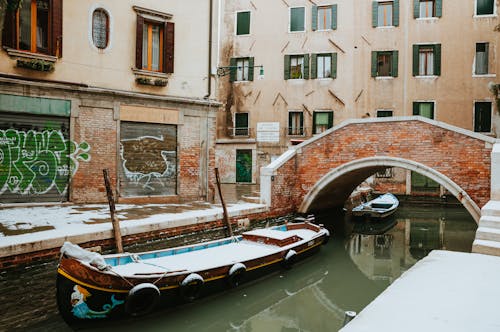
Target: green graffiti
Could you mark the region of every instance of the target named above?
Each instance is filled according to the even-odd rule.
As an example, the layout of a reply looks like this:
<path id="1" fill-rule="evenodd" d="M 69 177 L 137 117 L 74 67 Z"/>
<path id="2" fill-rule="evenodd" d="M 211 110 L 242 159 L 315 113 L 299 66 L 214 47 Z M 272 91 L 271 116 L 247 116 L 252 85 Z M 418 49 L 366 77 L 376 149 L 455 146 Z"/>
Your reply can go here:
<path id="1" fill-rule="evenodd" d="M 78 144 L 65 138 L 60 130 L 47 130 L 40 132 L 32 130 L 24 131 L 13 129 L 7 130 L 0 130 L 0 195 L 7 191 L 24 195 L 29 194 L 43 194 L 55 187 L 60 194 L 64 193 L 67 189 L 69 178 L 75 174 L 81 161 L 90 162 L 90 145 L 85 142 Z"/>

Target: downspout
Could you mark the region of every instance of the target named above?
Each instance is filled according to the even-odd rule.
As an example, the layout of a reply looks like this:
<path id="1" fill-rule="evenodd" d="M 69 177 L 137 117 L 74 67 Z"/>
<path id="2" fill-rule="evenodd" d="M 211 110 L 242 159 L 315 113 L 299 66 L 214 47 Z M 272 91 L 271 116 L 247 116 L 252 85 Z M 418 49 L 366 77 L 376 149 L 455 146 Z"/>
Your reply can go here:
<path id="1" fill-rule="evenodd" d="M 204 99 L 209 99 L 211 95 L 211 73 L 212 51 L 212 36 L 213 14 L 213 0 L 209 0 L 209 23 L 208 50 L 208 62 L 207 89 L 207 94 Z"/>

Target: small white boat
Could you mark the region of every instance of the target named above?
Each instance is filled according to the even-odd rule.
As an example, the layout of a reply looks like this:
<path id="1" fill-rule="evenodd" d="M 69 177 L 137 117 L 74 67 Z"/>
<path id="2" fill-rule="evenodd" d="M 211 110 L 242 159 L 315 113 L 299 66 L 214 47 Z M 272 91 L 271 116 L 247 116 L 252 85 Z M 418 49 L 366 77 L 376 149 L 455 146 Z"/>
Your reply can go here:
<path id="1" fill-rule="evenodd" d="M 386 193 L 370 201 L 360 204 L 352 209 L 352 215 L 356 217 L 384 218 L 394 213 L 399 205 L 399 201 L 394 195 L 390 193 Z"/>

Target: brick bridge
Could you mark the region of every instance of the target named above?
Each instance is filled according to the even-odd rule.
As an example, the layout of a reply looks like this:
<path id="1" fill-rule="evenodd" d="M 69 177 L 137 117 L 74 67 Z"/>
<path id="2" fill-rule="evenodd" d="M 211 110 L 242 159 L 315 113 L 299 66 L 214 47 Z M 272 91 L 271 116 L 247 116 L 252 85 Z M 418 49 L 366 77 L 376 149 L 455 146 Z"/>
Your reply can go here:
<path id="1" fill-rule="evenodd" d="M 261 169 L 261 200 L 275 213 L 299 212 L 303 213 L 316 211 L 329 207 L 342 206 L 354 189 L 369 176 L 388 167 L 399 167 L 417 172 L 430 178 L 444 187 L 460 201 L 479 225 L 474 246 L 478 253 L 484 246 L 483 252 L 497 251 L 496 244 L 500 255 L 500 140 L 422 117 L 402 117 L 353 120 L 347 121 L 289 150 L 268 166 Z"/>

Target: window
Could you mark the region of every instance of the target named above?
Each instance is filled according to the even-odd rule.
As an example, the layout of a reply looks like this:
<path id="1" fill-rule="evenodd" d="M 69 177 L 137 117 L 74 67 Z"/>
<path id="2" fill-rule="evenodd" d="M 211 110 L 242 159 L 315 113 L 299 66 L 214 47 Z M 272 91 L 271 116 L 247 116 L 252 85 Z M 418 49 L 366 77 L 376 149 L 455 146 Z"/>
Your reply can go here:
<path id="1" fill-rule="evenodd" d="M 399 26 L 399 0 L 392 1 L 372 1 L 372 26 L 374 27 L 395 26 Z"/>
<path id="2" fill-rule="evenodd" d="M 337 66 L 337 53 L 327 53 L 325 54 L 312 54 L 311 61 L 311 78 L 315 79 L 316 78 L 336 78 Z"/>
<path id="3" fill-rule="evenodd" d="M 93 12 L 92 19 L 92 39 L 95 46 L 100 49 L 104 49 L 108 46 L 109 32 L 109 19 L 108 15 L 104 9 L 97 9 Z"/>
<path id="4" fill-rule="evenodd" d="M 494 13 L 494 7 L 495 1 L 493 0 L 476 0 L 476 15 L 493 15 Z"/>
<path id="5" fill-rule="evenodd" d="M 435 75 L 439 76 L 441 73 L 441 44 L 435 44 L 433 45 L 413 45 L 413 76 L 426 76 Z"/>
<path id="6" fill-rule="evenodd" d="M 489 43 L 476 43 L 475 67 L 475 74 L 477 75 L 481 75 L 488 74 L 488 67 L 489 47 Z"/>
<path id="7" fill-rule="evenodd" d="M 474 132 L 483 132 L 487 133 L 491 132 L 491 116 L 492 102 L 474 102 Z"/>
<path id="8" fill-rule="evenodd" d="M 319 112 L 314 112 L 313 119 L 313 134 L 319 134 L 325 131 L 333 126 L 333 112 L 331 111 L 321 111 Z"/>
<path id="9" fill-rule="evenodd" d="M 391 167 L 389 168 L 387 168 L 382 171 L 378 172 L 375 174 L 376 178 L 392 178 L 393 176 L 393 168 Z"/>
<path id="10" fill-rule="evenodd" d="M 414 0 L 414 18 L 423 18 L 442 17 L 442 0 Z"/>
<path id="11" fill-rule="evenodd" d="M 372 54 L 372 77 L 398 77 L 398 51 L 373 51 Z"/>
<path id="12" fill-rule="evenodd" d="M 290 79 L 309 79 L 309 57 L 308 53 L 303 55 L 285 55 L 284 60 L 285 60 L 284 69 L 284 75 L 285 80 Z"/>
<path id="13" fill-rule="evenodd" d="M 20 2 L 20 8 L 16 11 L 7 11 L 5 17 L 5 22 L 3 36 L 3 45 L 10 48 L 36 53 L 48 54 L 59 57 L 62 56 L 62 0 L 24 0 Z"/>
<path id="14" fill-rule="evenodd" d="M 236 113 L 235 112 L 234 117 L 235 128 L 233 128 L 233 135 L 236 136 L 248 136 L 249 134 L 248 121 L 248 113 Z"/>
<path id="15" fill-rule="evenodd" d="M 253 81 L 254 75 L 254 57 L 247 57 L 245 58 L 231 58 L 230 63 L 231 68 L 230 71 L 230 82 L 237 81 Z"/>
<path id="16" fill-rule="evenodd" d="M 312 5 L 312 31 L 319 30 L 335 30 L 337 27 L 337 5 L 324 6 L 320 6 Z"/>
<path id="17" fill-rule="evenodd" d="M 413 105 L 413 115 L 420 116 L 431 119 L 434 119 L 434 102 L 414 102 Z"/>
<path id="18" fill-rule="evenodd" d="M 393 111 L 391 110 L 377 110 L 377 117 L 392 117 L 393 115 Z"/>
<path id="19" fill-rule="evenodd" d="M 300 136 L 304 135 L 303 120 L 303 112 L 299 112 L 291 111 L 289 114 L 288 135 L 300 135 Z"/>
<path id="20" fill-rule="evenodd" d="M 236 35 L 249 35 L 250 33 L 250 11 L 243 11 L 245 12 L 240 12 L 236 13 Z"/>
<path id="21" fill-rule="evenodd" d="M 136 67 L 139 69 L 155 72 L 172 73 L 174 70 L 174 23 L 166 21 L 172 17 L 170 14 L 165 14 L 154 11 L 152 15 L 149 10 L 135 6 L 133 8 L 137 13 L 136 52 Z M 153 17 L 159 20 L 152 20 Z"/>
<path id="22" fill-rule="evenodd" d="M 305 31 L 305 7 L 293 7 L 295 8 L 290 8 L 290 14 L 289 31 L 292 32 L 301 32 Z"/>

